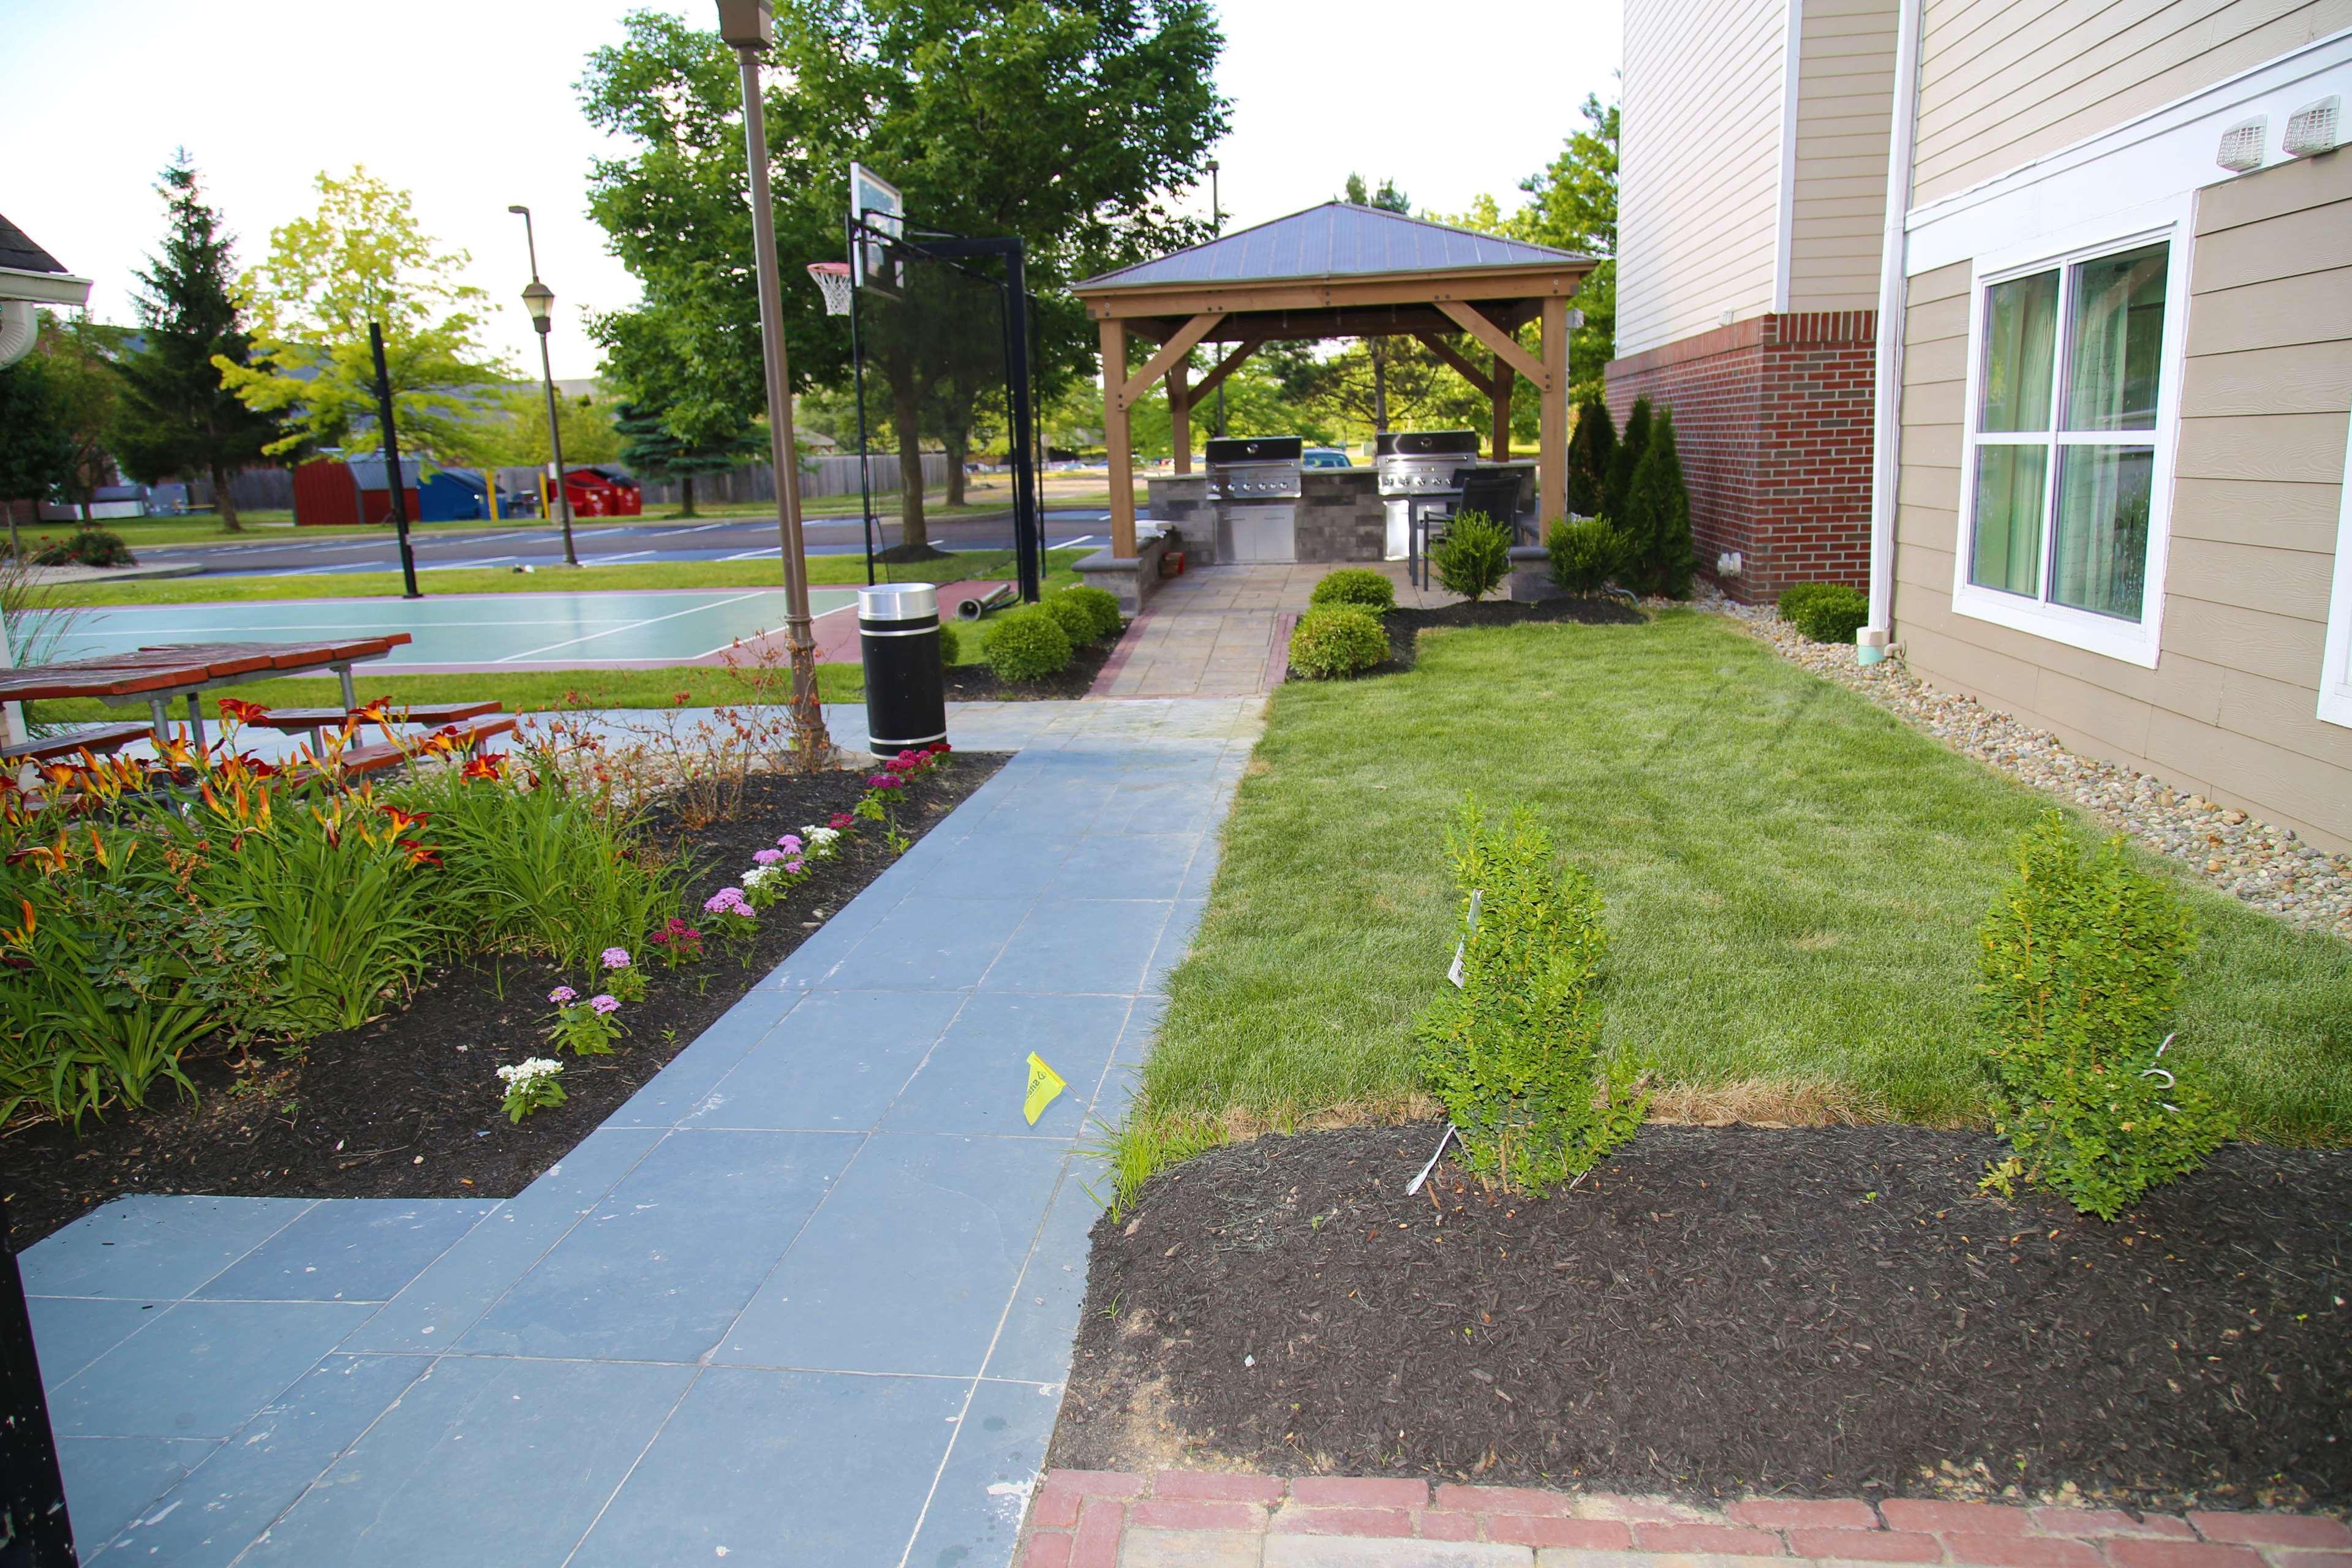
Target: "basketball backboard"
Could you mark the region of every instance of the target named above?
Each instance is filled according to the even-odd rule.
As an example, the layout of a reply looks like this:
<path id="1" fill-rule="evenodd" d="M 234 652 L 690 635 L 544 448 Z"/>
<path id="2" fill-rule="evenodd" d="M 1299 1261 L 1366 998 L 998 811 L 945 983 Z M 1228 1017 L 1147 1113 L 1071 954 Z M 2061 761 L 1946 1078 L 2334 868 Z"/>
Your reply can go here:
<path id="1" fill-rule="evenodd" d="M 856 163 L 850 165 L 850 216 L 855 225 L 851 260 L 859 288 L 895 292 L 903 281 L 903 263 L 887 258 L 887 243 L 878 236 L 900 237 L 905 230 L 905 205 L 898 189 Z"/>

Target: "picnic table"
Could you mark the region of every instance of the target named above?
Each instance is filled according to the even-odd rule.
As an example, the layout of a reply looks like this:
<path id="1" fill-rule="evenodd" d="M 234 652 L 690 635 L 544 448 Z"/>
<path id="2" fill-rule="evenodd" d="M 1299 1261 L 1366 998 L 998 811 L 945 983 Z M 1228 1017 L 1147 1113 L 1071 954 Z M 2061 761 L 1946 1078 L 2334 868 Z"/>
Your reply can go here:
<path id="1" fill-rule="evenodd" d="M 200 695 L 205 689 L 331 669 L 339 676 L 345 708 L 358 707 L 351 669 L 353 663 L 383 658 L 394 647 L 412 640 L 407 633 L 394 634 L 331 641 L 161 645 L 121 654 L 16 669 L 0 669 L 0 702 L 94 697 L 112 706 L 146 705 L 151 712 L 152 736 L 159 743 L 168 740 L 168 707 L 184 696 L 194 745 L 205 745 Z"/>

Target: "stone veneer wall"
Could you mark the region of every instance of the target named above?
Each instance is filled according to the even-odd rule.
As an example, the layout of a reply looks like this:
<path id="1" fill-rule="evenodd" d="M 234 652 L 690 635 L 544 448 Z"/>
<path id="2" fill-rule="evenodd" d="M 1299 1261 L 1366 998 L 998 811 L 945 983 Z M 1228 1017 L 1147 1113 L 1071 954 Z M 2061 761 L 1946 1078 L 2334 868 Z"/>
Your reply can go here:
<path id="1" fill-rule="evenodd" d="M 1295 559 L 1303 563 L 1380 562 L 1385 550 L 1384 505 L 1377 492 L 1375 473 L 1367 468 L 1307 470 L 1301 477 L 1302 493 L 1296 516 Z"/>
<path id="2" fill-rule="evenodd" d="M 1740 577 L 1718 580 L 1728 594 L 1749 603 L 1768 600 L 1795 582 L 1832 581 L 1864 586 L 1867 581 L 1875 312 L 1837 311 L 1759 316 L 1612 363 L 1607 368 L 1607 398 L 1620 427 L 1638 397 L 1672 408 L 1691 500 L 1694 543 L 1703 571 L 1712 577 L 1717 554 L 1736 550 L 1744 557 Z"/>

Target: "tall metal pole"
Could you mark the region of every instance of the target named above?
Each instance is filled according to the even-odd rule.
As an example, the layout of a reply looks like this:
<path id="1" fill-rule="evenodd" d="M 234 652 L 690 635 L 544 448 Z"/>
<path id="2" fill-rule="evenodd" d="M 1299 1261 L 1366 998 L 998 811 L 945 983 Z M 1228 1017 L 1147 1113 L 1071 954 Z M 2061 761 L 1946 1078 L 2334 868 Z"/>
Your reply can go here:
<path id="1" fill-rule="evenodd" d="M 1013 458 L 1015 535 L 1021 599 L 1033 604 L 1041 597 L 1044 549 L 1044 530 L 1031 445 L 1034 417 L 1031 392 L 1030 340 L 1024 250 L 1017 238 L 1005 255 L 1005 337 L 1008 364 L 1009 456 Z"/>
<path id="2" fill-rule="evenodd" d="M 417 584 L 394 420 L 394 405 L 381 326 L 372 321 L 369 328 L 383 450 L 404 586 L 404 598 L 414 600 L 422 596 Z"/>
<path id="3" fill-rule="evenodd" d="M 776 479 L 780 542 L 786 587 L 786 638 L 793 671 L 793 721 L 799 764 L 811 772 L 824 767 L 833 752 L 817 692 L 814 647 L 802 530 L 801 500 L 772 215 L 760 64 L 763 43 L 736 43 L 742 99 L 772 462 Z"/>
<path id="4" fill-rule="evenodd" d="M 864 369 L 859 335 L 858 246 L 863 215 L 852 214 L 845 221 L 849 243 L 851 298 L 849 316 L 855 391 L 857 405 L 857 427 L 862 526 L 868 586 L 877 582 L 875 521 L 872 506 Z"/>
<path id="5" fill-rule="evenodd" d="M 550 432 L 553 490 L 551 500 L 561 522 L 566 565 L 579 567 L 573 535 L 573 515 L 569 499 L 560 437 L 560 423 L 549 351 L 553 294 L 541 280 L 536 265 L 535 244 L 530 214 L 527 205 L 510 205 L 509 211 L 523 216 L 532 279 L 524 292 L 541 343 L 543 384 Z"/>
<path id="6" fill-rule="evenodd" d="M 1212 158 L 1206 165 L 1212 183 L 1212 216 L 1213 234 L 1221 236 L 1222 217 L 1219 192 L 1219 162 Z M 1225 419 L 1224 385 L 1222 378 L 1216 388 L 1215 433 L 1221 439 L 1227 435 Z"/>

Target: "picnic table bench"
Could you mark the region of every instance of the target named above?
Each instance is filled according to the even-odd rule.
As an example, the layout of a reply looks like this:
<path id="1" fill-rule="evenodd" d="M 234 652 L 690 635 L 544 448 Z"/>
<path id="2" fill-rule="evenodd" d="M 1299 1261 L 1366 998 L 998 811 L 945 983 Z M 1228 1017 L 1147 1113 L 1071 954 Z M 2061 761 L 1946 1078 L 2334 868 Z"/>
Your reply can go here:
<path id="1" fill-rule="evenodd" d="M 0 672 L 0 702 L 94 697 L 113 707 L 142 702 L 150 710 L 152 735 L 159 743 L 168 739 L 168 710 L 174 699 L 185 698 L 193 744 L 205 745 L 200 694 L 204 689 L 331 669 L 340 679 L 345 709 L 359 707 L 351 672 L 352 663 L 383 658 L 393 647 L 411 641 L 408 633 L 331 641 L 162 645 L 132 652 Z"/>
<path id="2" fill-rule="evenodd" d="M 0 747 L 0 760 L 11 763 L 62 761 L 86 750 L 95 755 L 106 755 L 151 734 L 150 725 L 142 721 L 95 727 L 62 736 L 56 736 Z"/>

